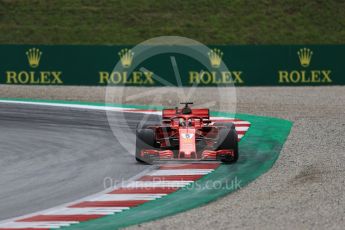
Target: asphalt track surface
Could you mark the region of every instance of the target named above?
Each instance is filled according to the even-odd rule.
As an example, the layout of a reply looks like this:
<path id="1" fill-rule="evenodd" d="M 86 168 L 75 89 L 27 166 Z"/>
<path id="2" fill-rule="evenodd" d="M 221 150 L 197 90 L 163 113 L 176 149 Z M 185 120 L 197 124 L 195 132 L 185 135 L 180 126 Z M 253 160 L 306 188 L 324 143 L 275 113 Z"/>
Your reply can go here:
<path id="1" fill-rule="evenodd" d="M 135 159 L 117 141 L 109 127 L 105 111 L 66 108 L 45 106 L 12 104 L 0 103 L 0 194 L 0 220 L 6 219 L 46 209 L 82 198 L 104 190 L 104 178 L 111 177 L 115 181 L 126 180 L 145 170 L 149 166 L 136 163 Z M 135 128 L 142 115 L 129 113 L 123 117 L 115 114 L 115 119 L 122 130 L 126 129 L 128 121 L 129 127 L 127 131 Z"/>

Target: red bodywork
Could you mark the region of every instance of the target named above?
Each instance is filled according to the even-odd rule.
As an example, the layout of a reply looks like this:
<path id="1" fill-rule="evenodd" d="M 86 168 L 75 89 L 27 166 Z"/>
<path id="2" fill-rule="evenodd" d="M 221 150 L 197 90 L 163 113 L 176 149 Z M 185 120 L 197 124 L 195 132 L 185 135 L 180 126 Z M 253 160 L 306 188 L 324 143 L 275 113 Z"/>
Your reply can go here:
<path id="1" fill-rule="evenodd" d="M 234 156 L 234 151 L 231 149 L 217 149 L 217 145 L 219 140 L 219 130 L 227 127 L 216 125 L 210 120 L 209 109 L 192 109 L 190 114 L 183 114 L 181 109 L 164 109 L 162 112 L 162 124 L 149 127 L 154 129 L 155 136 L 156 148 L 152 149 L 145 149 L 141 150 L 141 157 L 144 157 L 148 155 L 156 159 L 162 160 L 166 159 L 171 160 L 217 160 L 219 156 Z"/>

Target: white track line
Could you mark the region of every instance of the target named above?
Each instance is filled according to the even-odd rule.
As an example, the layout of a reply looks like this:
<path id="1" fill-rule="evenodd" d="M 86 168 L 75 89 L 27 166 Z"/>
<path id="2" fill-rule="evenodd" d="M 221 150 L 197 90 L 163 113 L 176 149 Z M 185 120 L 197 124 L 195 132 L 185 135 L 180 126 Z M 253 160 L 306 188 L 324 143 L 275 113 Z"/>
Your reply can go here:
<path id="1" fill-rule="evenodd" d="M 64 207 L 66 208 L 62 208 L 45 213 L 45 214 L 50 215 L 110 215 L 118 212 L 122 212 L 123 210 L 127 210 L 130 208 L 128 207 L 106 207 L 94 208 L 90 207 L 86 208 L 70 208 Z"/>
<path id="2" fill-rule="evenodd" d="M 151 172 L 148 173 L 148 175 L 153 176 L 158 176 L 175 175 L 205 175 L 215 170 L 211 169 L 174 169 L 175 170 L 166 169 L 164 170 L 155 170 Z"/>
<path id="3" fill-rule="evenodd" d="M 235 129 L 238 131 L 246 131 L 250 128 L 246 126 L 242 126 L 238 127 L 240 126 L 235 126 Z"/>
<path id="4" fill-rule="evenodd" d="M 130 200 L 154 200 L 162 197 L 162 195 L 152 194 L 105 194 L 103 195 L 92 199 L 89 201 L 113 201 Z"/>
<path id="5" fill-rule="evenodd" d="M 152 187 L 156 187 L 173 188 L 179 188 L 184 187 L 193 182 L 195 181 L 135 181 L 124 187 L 129 188 L 139 188 Z"/>
<path id="6" fill-rule="evenodd" d="M 78 221 L 41 221 L 39 222 L 10 222 L 6 224 L 1 224 L 0 227 L 3 228 L 11 228 L 15 229 L 25 228 L 57 228 L 69 226 L 72 224 L 77 224 L 80 222 Z"/>
<path id="7" fill-rule="evenodd" d="M 100 105 L 100 106 L 87 105 L 71 104 L 57 103 L 39 102 L 32 102 L 20 101 L 4 100 L 0 100 L 0 103 L 6 103 L 19 104 L 38 105 L 48 106 L 59 107 L 73 108 L 82 109 L 96 110 L 113 111 L 122 111 L 128 109 L 128 108 L 119 107 L 105 106 Z"/>

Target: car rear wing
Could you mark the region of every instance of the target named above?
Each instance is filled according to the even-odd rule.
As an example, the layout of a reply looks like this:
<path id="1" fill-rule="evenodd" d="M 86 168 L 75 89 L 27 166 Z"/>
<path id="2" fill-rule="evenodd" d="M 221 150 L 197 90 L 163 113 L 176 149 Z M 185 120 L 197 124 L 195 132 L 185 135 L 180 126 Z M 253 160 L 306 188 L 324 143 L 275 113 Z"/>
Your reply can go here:
<path id="1" fill-rule="evenodd" d="M 163 120 L 172 118 L 173 117 L 183 115 L 182 113 L 182 109 L 163 109 L 162 114 L 162 118 Z M 191 114 L 187 114 L 189 115 L 197 117 L 201 117 L 203 119 L 209 119 L 209 109 L 192 109 L 192 113 Z"/>

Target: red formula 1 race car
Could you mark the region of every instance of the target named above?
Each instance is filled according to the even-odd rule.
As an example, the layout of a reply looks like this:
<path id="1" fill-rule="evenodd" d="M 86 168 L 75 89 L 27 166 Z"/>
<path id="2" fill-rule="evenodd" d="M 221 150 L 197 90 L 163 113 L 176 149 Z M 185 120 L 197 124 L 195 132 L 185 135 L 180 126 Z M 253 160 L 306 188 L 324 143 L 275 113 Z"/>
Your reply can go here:
<path id="1" fill-rule="evenodd" d="M 162 112 L 162 121 L 160 124 L 154 123 L 138 124 L 136 132 L 136 160 L 140 162 L 152 163 L 157 160 L 217 160 L 228 163 L 236 162 L 238 158 L 238 137 L 234 123 L 218 123 L 210 120 L 209 109 L 191 109 L 189 105 L 194 104 L 190 102 L 180 103 L 186 105 L 181 109 L 177 108 L 173 109 L 164 109 Z"/>

